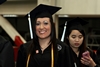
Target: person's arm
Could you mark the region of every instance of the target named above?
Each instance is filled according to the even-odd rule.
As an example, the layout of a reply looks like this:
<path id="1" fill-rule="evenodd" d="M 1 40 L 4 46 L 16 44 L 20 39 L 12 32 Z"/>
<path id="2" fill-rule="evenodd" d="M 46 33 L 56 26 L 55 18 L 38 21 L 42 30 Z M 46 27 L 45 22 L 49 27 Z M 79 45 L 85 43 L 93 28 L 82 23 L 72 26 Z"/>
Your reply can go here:
<path id="1" fill-rule="evenodd" d="M 58 46 L 57 44 L 58 50 L 58 62 L 57 60 L 58 64 L 58 67 L 74 67 L 72 66 L 73 64 L 71 62 L 71 61 L 70 57 L 71 59 L 70 55 L 69 46 L 66 44 L 60 41 L 57 41 Z"/>
<path id="2" fill-rule="evenodd" d="M 0 67 L 15 67 L 14 58 L 14 54 L 12 44 L 11 45 L 10 41 L 4 41 L 2 44 L 0 41 L 0 45 L 3 45 L 1 46 L 0 47 Z"/>
<path id="3" fill-rule="evenodd" d="M 100 67 L 100 61 L 99 61 L 97 56 L 93 51 L 89 49 L 89 55 L 87 56 L 83 56 L 81 60 L 82 63 L 88 66 L 93 67 Z"/>
<path id="4" fill-rule="evenodd" d="M 18 54 L 16 63 L 16 67 L 25 67 L 26 62 L 25 64 L 25 60 L 24 56 L 25 58 L 24 54 L 23 50 L 24 52 L 23 47 L 23 46 L 22 44 L 18 51 Z"/>
<path id="5" fill-rule="evenodd" d="M 26 51 L 27 53 L 26 49 L 27 51 L 27 49 L 30 44 L 30 42 L 26 43 L 25 43 L 21 45 L 18 51 L 17 62 L 16 63 L 16 67 L 26 67 L 27 55 Z"/>

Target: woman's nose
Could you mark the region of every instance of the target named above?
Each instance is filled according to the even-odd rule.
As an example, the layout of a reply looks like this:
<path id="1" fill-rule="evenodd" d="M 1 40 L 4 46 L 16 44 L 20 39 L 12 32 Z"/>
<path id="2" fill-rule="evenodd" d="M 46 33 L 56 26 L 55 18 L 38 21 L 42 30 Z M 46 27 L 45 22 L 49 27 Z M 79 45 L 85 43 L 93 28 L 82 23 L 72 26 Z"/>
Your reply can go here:
<path id="1" fill-rule="evenodd" d="M 41 29 L 45 27 L 44 26 L 42 23 L 40 26 Z"/>
<path id="2" fill-rule="evenodd" d="M 76 38 L 75 41 L 79 41 L 79 38 Z"/>

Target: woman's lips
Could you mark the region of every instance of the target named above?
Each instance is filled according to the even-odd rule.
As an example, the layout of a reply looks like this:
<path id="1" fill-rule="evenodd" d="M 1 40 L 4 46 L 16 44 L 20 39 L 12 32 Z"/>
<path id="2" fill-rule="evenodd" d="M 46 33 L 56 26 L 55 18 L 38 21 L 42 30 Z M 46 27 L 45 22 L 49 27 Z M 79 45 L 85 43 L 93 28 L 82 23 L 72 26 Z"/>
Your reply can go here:
<path id="1" fill-rule="evenodd" d="M 80 45 L 78 44 L 80 43 L 75 43 L 76 46 Z"/>

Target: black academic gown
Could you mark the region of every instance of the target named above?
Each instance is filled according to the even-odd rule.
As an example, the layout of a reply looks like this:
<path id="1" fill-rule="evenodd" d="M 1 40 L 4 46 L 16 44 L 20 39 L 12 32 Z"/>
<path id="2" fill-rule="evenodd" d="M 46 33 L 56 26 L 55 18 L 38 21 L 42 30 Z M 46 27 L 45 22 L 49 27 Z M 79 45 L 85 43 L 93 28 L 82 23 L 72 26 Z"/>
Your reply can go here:
<path id="1" fill-rule="evenodd" d="M 1 35 L 0 37 L 0 67 L 15 67 L 14 64 L 14 56 L 12 44 L 11 45 L 10 41 L 5 40 Z"/>
<path id="2" fill-rule="evenodd" d="M 97 55 L 97 57 L 100 63 L 100 45 L 99 48 L 98 48 L 96 53 Z"/>
<path id="3" fill-rule="evenodd" d="M 37 49 L 39 52 L 40 53 L 35 54 L 33 58 L 32 54 L 29 62 L 29 67 L 51 67 L 51 46 L 49 46 L 44 50 L 43 54 L 40 48 L 38 46 Z M 62 41 L 57 40 L 58 55 L 57 58 L 55 55 L 54 66 L 55 67 L 71 67 L 70 61 L 69 50 L 68 46 L 65 46 L 67 45 L 61 42 Z M 28 42 L 28 43 L 21 45 L 21 46 L 18 53 L 17 62 L 16 67 L 26 67 L 27 58 L 26 57 L 26 50 L 29 44 L 30 46 L 31 42 Z"/>
<path id="4" fill-rule="evenodd" d="M 80 52 L 78 58 L 77 56 L 74 51 L 73 51 L 71 47 L 70 46 L 70 51 L 71 61 L 72 67 L 75 67 L 75 63 L 77 67 L 81 67 L 82 64 L 80 60 L 81 59 Z M 97 65 L 96 67 L 100 67 L 99 61 L 100 62 L 97 57 L 95 53 L 89 48 L 86 49 L 90 52 L 90 55 L 94 61 Z M 86 66 L 84 67 L 88 67 L 90 66 Z"/>

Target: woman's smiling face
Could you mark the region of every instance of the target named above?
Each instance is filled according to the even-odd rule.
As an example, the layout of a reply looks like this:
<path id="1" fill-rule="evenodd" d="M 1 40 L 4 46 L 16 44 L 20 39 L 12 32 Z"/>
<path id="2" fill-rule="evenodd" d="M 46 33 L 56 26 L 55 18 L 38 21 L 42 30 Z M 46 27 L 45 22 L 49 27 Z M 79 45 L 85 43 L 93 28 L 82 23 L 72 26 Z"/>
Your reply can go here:
<path id="1" fill-rule="evenodd" d="M 45 18 L 37 18 L 36 23 L 36 33 L 39 38 L 42 39 L 50 37 L 51 30 L 51 26 L 50 19 L 47 17 L 43 17 Z"/>

